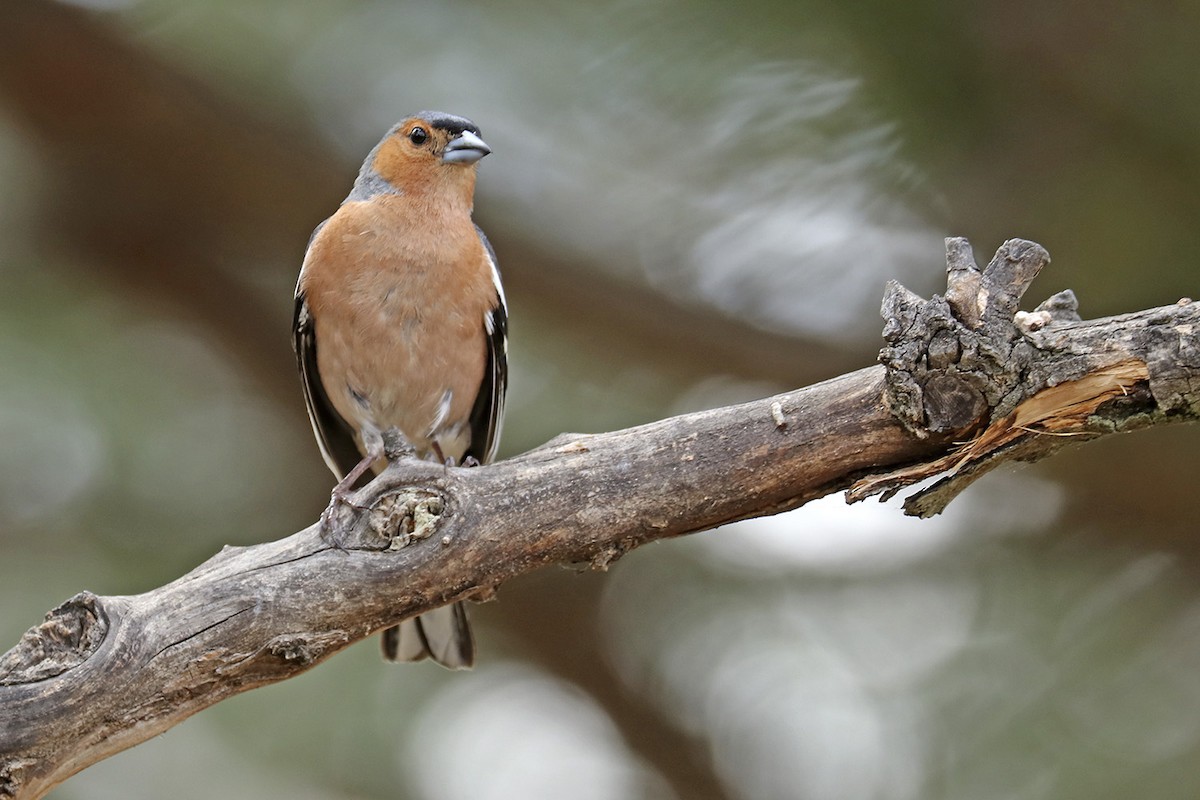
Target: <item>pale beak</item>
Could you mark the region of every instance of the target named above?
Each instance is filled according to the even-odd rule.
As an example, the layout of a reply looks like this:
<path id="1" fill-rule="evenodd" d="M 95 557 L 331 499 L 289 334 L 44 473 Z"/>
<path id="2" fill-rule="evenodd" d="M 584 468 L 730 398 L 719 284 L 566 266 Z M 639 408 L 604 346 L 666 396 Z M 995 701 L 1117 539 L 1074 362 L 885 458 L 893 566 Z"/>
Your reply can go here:
<path id="1" fill-rule="evenodd" d="M 465 130 L 449 142 L 444 149 L 442 159 L 443 163 L 473 164 L 491 152 L 487 144 L 478 136 L 469 131 Z"/>

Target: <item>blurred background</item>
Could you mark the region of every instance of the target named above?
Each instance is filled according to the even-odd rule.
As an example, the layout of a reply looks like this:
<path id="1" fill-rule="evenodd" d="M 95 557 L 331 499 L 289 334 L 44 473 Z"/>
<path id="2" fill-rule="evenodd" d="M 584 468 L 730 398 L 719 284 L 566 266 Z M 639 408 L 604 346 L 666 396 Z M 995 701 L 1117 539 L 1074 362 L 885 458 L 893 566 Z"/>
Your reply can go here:
<path id="1" fill-rule="evenodd" d="M 0 650 L 74 592 L 140 593 L 176 578 L 222 547 L 280 538 L 313 522 L 332 484 L 309 431 L 289 343 L 293 285 L 308 234 L 344 198 L 364 154 L 395 119 L 427 107 L 473 117 L 495 153 L 481 164 L 476 216 L 496 244 L 512 310 L 511 391 L 502 454 L 516 454 L 565 431 L 601 431 L 771 394 L 875 363 L 883 282 L 894 277 L 925 296 L 944 286 L 942 236 L 968 235 L 982 263 L 1006 237 L 1034 238 L 1053 254 L 1027 305 L 1070 286 L 1091 318 L 1195 297 L 1200 256 L 1200 8 L 1193 4 L 777 0 L 458 3 L 106 0 L 69 4 L 4 0 L 0 17 Z M 481 663 L 471 674 L 382 664 L 375 640 L 353 647 L 300 678 L 236 697 L 64 784 L 53 798 L 765 798 L 1194 798 L 1200 790 L 1200 549 L 1193 502 L 1200 430 L 1176 427 L 1105 441 L 984 479 L 934 521 L 904 519 L 895 504 L 847 506 L 835 496 L 788 514 L 636 550 L 604 574 L 547 569 L 502 587 L 496 602 L 474 608 Z"/>

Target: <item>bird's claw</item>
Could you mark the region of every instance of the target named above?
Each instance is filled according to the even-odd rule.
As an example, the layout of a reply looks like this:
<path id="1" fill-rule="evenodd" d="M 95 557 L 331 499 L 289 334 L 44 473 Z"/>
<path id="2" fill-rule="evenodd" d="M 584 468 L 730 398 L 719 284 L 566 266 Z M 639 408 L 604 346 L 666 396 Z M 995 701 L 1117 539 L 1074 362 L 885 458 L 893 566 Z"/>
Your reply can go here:
<path id="1" fill-rule="evenodd" d="M 319 519 L 319 529 L 321 538 L 339 551 L 345 552 L 347 548 L 343 544 L 341 538 L 336 533 L 338 528 L 336 518 L 340 507 L 345 506 L 359 512 L 364 511 L 367 507 L 355 503 L 351 498 L 351 493 L 339 486 L 331 492 L 330 503 L 322 512 Z"/>

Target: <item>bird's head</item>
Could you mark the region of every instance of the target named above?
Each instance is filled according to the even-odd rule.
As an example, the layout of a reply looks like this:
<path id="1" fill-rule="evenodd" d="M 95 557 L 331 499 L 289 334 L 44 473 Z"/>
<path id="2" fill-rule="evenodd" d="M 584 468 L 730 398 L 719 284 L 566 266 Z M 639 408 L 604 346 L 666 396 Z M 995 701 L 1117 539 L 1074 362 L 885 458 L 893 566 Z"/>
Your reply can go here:
<path id="1" fill-rule="evenodd" d="M 476 163 L 492 151 L 481 138 L 479 128 L 468 119 L 439 112 L 425 111 L 408 118 L 394 126 L 372 152 L 365 167 L 401 192 L 418 192 L 432 190 L 453 190 L 473 192 Z"/>

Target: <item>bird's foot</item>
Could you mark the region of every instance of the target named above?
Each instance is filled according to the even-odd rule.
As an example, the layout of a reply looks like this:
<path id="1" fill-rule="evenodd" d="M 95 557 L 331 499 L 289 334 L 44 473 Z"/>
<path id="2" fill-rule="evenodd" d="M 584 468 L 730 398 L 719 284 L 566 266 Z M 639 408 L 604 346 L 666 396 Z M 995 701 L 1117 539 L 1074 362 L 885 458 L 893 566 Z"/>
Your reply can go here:
<path id="1" fill-rule="evenodd" d="M 362 511 L 366 509 L 352 500 L 354 486 L 358 481 L 370 468 L 375 459 L 375 455 L 367 455 L 335 485 L 331 492 L 329 504 L 320 515 L 320 531 L 322 538 L 341 551 L 345 549 L 336 531 L 340 508 L 347 507 L 356 511 Z"/>
<path id="2" fill-rule="evenodd" d="M 346 548 L 342 544 L 341 538 L 337 533 L 337 528 L 334 522 L 339 501 L 335 497 L 331 497 L 330 503 L 321 513 L 319 519 L 319 534 L 321 539 L 340 552 L 345 552 Z"/>
<path id="3" fill-rule="evenodd" d="M 352 500 L 350 492 L 336 487 L 331 493 L 329 505 L 322 511 L 319 520 L 319 530 L 321 538 L 339 551 L 345 552 L 346 548 L 343 543 L 341 533 L 346 530 L 345 517 L 340 513 L 342 508 L 347 507 L 356 512 L 366 510 Z"/>
<path id="4" fill-rule="evenodd" d="M 417 458 L 416 448 L 396 429 L 391 429 L 382 433 L 382 447 L 381 454 L 385 457 L 389 464 L 405 458 Z"/>

